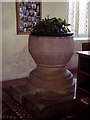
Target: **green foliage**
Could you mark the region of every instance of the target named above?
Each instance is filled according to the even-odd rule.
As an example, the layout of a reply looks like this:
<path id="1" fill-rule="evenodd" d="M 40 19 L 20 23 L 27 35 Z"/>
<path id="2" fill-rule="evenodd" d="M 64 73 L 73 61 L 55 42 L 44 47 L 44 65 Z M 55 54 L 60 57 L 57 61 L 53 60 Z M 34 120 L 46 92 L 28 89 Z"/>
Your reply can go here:
<path id="1" fill-rule="evenodd" d="M 56 19 L 58 18 L 54 17 L 50 19 L 49 18 L 48 16 L 47 18 L 40 20 L 42 21 L 37 22 L 35 26 L 33 28 L 32 32 L 41 33 L 66 33 L 71 31 L 68 29 L 68 26 L 71 24 L 66 23 L 66 22 L 65 18 L 64 20 L 60 18 Z"/>

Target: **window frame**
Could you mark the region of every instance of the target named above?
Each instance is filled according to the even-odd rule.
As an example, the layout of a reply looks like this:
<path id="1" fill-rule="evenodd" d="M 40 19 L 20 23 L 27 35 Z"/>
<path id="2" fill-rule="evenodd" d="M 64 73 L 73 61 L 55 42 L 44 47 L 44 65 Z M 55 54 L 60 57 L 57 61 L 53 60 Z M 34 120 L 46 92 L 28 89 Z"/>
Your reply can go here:
<path id="1" fill-rule="evenodd" d="M 68 21 L 73 27 L 73 28 L 70 30 L 74 32 L 74 37 L 88 37 L 88 11 L 87 14 L 87 24 L 86 22 L 87 29 L 87 33 L 85 34 L 79 34 L 79 2 L 81 1 L 75 2 L 75 0 L 71 0 L 73 1 L 69 0 L 69 6 L 71 1 L 71 3 L 72 3 L 74 7 L 72 9 L 73 13 L 72 16 L 72 20 L 74 16 L 73 26 L 72 24 L 73 23 L 70 23 L 70 18 L 69 17 L 71 16 L 68 16 Z M 67 15 L 70 15 L 70 7 L 69 10 L 69 14 Z M 87 3 L 88 5 L 88 0 Z"/>

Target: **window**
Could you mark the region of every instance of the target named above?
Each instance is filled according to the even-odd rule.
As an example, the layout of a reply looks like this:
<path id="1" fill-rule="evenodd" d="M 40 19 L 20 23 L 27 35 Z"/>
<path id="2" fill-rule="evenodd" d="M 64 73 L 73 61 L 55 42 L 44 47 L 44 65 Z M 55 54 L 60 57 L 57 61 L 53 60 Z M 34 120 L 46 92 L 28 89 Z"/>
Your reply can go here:
<path id="1" fill-rule="evenodd" d="M 74 1 L 76 0 L 69 0 L 69 16 L 68 20 L 70 21 L 67 21 L 71 24 L 70 28 L 71 32 L 72 30 L 75 34 L 74 33 L 75 37 L 82 36 L 88 36 L 88 1 L 86 0 L 80 0 L 77 2 Z"/>

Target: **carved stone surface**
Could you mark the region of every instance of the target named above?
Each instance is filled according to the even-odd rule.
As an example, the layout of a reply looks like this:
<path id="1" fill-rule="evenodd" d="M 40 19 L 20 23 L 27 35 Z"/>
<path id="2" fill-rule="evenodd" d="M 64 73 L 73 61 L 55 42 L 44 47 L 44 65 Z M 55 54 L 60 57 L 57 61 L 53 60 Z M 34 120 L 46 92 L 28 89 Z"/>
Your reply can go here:
<path id="1" fill-rule="evenodd" d="M 43 37 L 37 36 L 30 36 L 28 45 L 30 53 L 35 61 L 38 67 L 30 72 L 29 79 L 24 85 L 15 86 L 11 86 L 13 87 L 13 95 L 15 92 L 15 95 L 13 97 L 18 100 L 18 102 L 24 105 L 36 118 L 41 119 L 45 119 L 52 118 L 59 115 L 60 114 L 62 114 L 68 110 L 68 112 L 69 112 L 68 108 L 72 107 L 70 101 L 73 101 L 74 97 L 74 92 L 75 88 L 74 86 L 73 77 L 72 73 L 68 70 L 67 71 L 66 66 L 70 59 L 73 53 L 73 37 L 49 37 L 41 36 Z M 69 102 L 70 104 L 67 103 Z M 19 92 L 19 96 L 18 94 Z"/>

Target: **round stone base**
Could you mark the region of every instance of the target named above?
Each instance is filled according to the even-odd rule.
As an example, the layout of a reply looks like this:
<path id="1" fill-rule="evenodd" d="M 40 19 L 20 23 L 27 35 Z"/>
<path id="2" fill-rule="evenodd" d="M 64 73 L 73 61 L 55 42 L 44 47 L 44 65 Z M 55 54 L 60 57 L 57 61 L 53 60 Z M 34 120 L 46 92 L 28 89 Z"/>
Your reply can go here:
<path id="1" fill-rule="evenodd" d="M 34 116 L 36 118 L 40 120 L 41 119 L 50 119 L 68 112 L 70 111 L 68 110 L 72 108 L 72 102 L 74 98 L 74 91 L 73 76 L 71 72 L 64 67 L 60 67 L 54 68 L 43 67 L 37 66 L 37 68 L 33 70 L 30 74 L 30 77 L 26 85 L 27 88 L 29 92 L 29 94 L 24 96 L 22 101 L 24 101 L 23 103 L 26 107 Z"/>
<path id="2" fill-rule="evenodd" d="M 73 76 L 71 72 L 64 67 L 58 68 L 46 68 L 40 67 L 38 66 L 37 68 L 33 70 L 30 74 L 30 78 L 28 82 L 27 83 L 27 87 L 30 94 L 38 96 L 38 98 L 43 99 L 55 100 L 64 101 L 68 99 L 69 101 L 69 99 L 72 100 L 74 96 L 74 91 Z"/>

